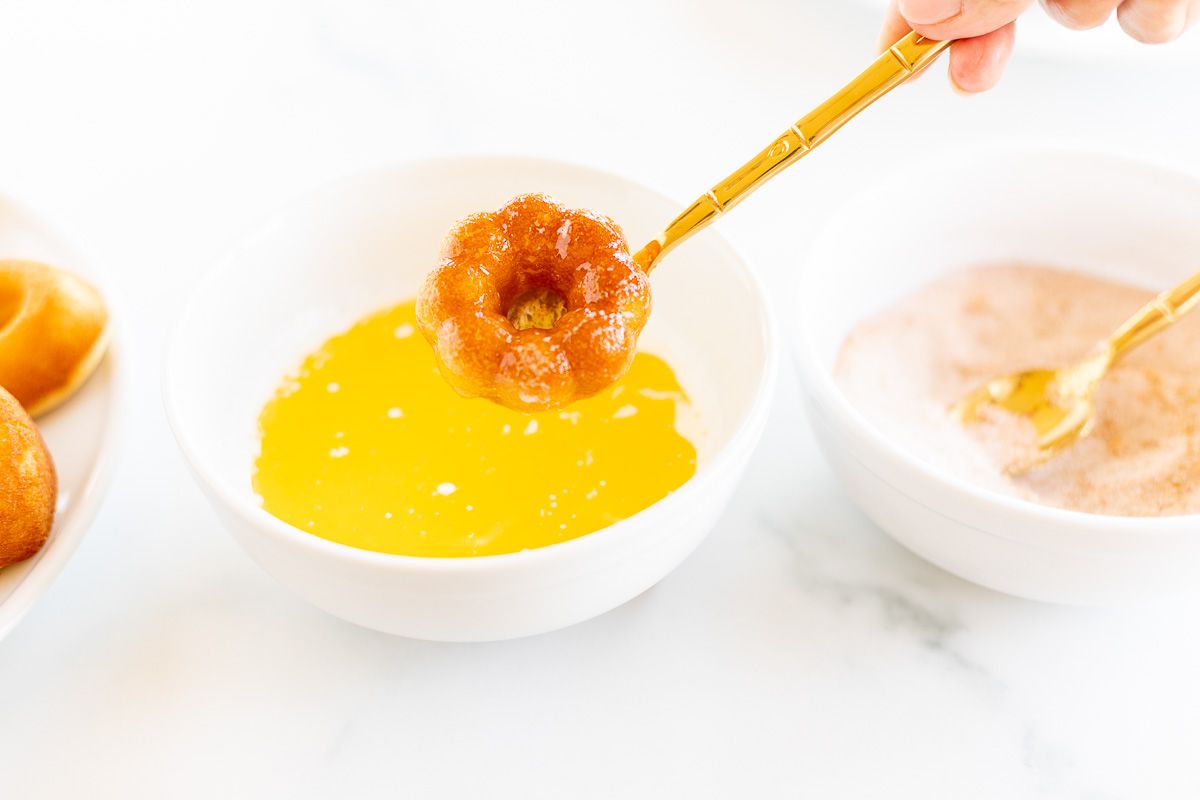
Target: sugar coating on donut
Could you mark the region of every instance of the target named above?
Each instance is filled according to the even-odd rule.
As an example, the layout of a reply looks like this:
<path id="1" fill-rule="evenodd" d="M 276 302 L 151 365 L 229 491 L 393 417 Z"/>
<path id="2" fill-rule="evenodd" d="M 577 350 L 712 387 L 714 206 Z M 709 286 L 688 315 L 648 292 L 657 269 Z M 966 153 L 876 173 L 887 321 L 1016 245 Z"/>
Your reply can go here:
<path id="1" fill-rule="evenodd" d="M 649 281 L 645 272 L 634 263 L 621 230 L 611 220 L 586 210 L 567 209 L 543 194 L 520 195 L 495 212 L 476 214 L 460 222 L 445 239 L 440 266 L 428 276 L 417 299 L 418 328 L 433 347 L 442 373 L 450 384 L 462 395 L 485 397 L 517 410 L 538 411 L 557 407 L 594 394 L 620 378 L 628 368 L 651 309 Z M 563 298 L 563 315 L 549 327 L 519 330 L 507 316 L 517 298 L 547 290 Z"/>

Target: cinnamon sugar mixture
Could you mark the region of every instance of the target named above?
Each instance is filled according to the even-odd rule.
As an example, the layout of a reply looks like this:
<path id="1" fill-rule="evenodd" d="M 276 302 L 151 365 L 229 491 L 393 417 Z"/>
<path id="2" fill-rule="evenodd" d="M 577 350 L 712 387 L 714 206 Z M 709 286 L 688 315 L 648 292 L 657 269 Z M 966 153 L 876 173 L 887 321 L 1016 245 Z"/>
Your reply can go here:
<path id="1" fill-rule="evenodd" d="M 947 415 L 948 406 L 989 378 L 1029 368 L 1062 366 L 1084 355 L 1153 295 L 1145 290 L 1071 272 L 1032 266 L 993 266 L 964 271 L 943 277 L 856 326 L 842 346 L 834 374 L 847 398 L 885 434 L 931 464 L 984 487 L 1047 505 L 1093 513 L 1129 516 L 1161 516 L 1200 513 L 1200 311 L 1133 351 L 1114 367 L 1098 391 L 1096 425 L 1092 433 L 1045 464 L 1014 478 L 1002 470 L 1033 441 L 1032 426 L 1007 414 L 993 414 L 981 424 L 963 428 Z"/>

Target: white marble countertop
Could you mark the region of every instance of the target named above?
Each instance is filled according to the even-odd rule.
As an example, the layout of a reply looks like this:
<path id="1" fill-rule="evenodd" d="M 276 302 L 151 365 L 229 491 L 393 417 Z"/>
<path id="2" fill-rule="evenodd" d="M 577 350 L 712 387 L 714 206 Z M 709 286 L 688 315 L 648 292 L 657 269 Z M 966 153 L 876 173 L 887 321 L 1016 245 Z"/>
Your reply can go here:
<path id="1" fill-rule="evenodd" d="M 1009 598 L 958 581 L 897 547 L 851 506 L 814 449 L 787 370 L 766 438 L 732 506 L 708 541 L 661 585 L 629 604 L 587 624 L 531 640 L 476 646 L 410 642 L 355 628 L 304 605 L 256 568 L 223 531 L 185 469 L 167 429 L 157 389 L 164 334 L 197 274 L 231 235 L 291 196 L 344 172 L 426 153 L 500 151 L 568 158 L 618 170 L 688 200 L 853 73 L 870 54 L 875 14 L 839 0 L 458 3 L 404 10 L 384 0 L 69 3 L 45 0 L 0 6 L 0 188 L 48 214 L 103 266 L 132 351 L 131 423 L 120 472 L 97 523 L 53 588 L 0 648 L 0 795 L 6 798 L 481 797 L 1195 798 L 1200 795 L 1200 637 L 1195 636 L 1197 606 L 1121 612 L 1057 608 Z M 957 98 L 934 76 L 901 91 L 720 224 L 782 298 L 827 207 L 890 163 L 985 139 L 1050 137 L 1132 152 L 1200 171 L 1200 91 L 1179 67 L 1150 59 L 1109 65 L 1020 54 L 1006 83 L 988 97 Z"/>

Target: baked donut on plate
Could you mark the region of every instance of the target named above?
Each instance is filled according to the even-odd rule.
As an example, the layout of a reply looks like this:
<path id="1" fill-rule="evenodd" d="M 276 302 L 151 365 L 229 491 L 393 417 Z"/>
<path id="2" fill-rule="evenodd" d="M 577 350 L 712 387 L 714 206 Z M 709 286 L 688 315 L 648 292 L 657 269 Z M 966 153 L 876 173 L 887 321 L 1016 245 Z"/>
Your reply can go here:
<path id="1" fill-rule="evenodd" d="M 57 490 L 57 479 L 53 463 L 44 443 L 30 416 L 12 395 L 0 388 L 0 568 L 29 558 L 39 550 L 48 538 L 54 519 Z"/>
<path id="2" fill-rule="evenodd" d="M 55 407 L 84 382 L 103 358 L 108 338 L 108 312 L 98 291 L 84 280 L 72 274 L 37 262 L 21 260 L 0 260 L 0 384 L 34 417 Z"/>

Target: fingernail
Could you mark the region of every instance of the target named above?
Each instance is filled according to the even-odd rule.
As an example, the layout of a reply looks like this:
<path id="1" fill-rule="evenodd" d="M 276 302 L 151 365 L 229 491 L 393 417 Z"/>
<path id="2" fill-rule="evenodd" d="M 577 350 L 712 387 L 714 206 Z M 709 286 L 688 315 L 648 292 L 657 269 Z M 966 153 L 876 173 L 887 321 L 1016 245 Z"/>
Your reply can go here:
<path id="1" fill-rule="evenodd" d="M 964 0 L 899 0 L 899 11 L 906 21 L 912 24 L 923 25 L 930 25 L 945 22 L 958 16 L 962 13 Z"/>

